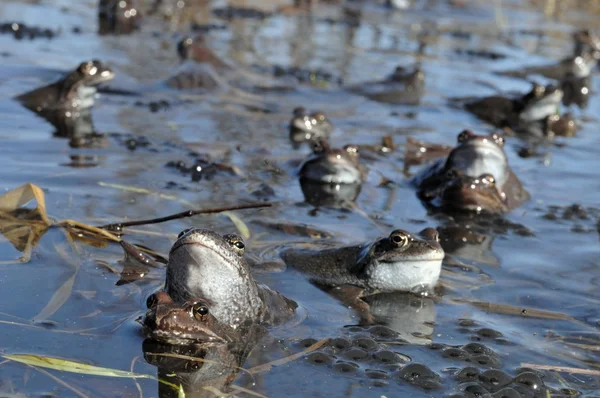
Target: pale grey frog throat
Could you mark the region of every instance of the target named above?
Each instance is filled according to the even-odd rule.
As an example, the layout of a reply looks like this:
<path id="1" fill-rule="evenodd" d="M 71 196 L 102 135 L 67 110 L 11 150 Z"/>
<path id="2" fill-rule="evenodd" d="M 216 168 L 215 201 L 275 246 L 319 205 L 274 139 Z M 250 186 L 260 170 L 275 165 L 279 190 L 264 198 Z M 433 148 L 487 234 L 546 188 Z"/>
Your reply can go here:
<path id="1" fill-rule="evenodd" d="M 490 143 L 486 144 L 473 144 L 463 149 L 459 149 L 456 153 L 472 151 L 476 153 L 475 157 L 471 155 L 467 161 L 462 158 L 466 155 L 456 155 L 451 158 L 451 165 L 461 169 L 468 176 L 476 178 L 483 174 L 487 173 L 492 174 L 496 180 L 497 185 L 501 187 L 506 183 L 510 173 L 508 166 L 508 161 L 503 150 L 493 144 Z"/>
<path id="2" fill-rule="evenodd" d="M 183 281 L 170 281 L 167 277 L 166 288 L 167 292 L 173 297 L 185 299 L 196 296 L 204 297 L 212 302 L 211 312 L 218 320 L 235 328 L 245 321 L 258 318 L 263 304 L 258 293 L 258 287 L 243 264 L 230 266 L 231 260 L 209 246 L 197 241 L 175 245 L 170 254 L 169 265 L 172 274 L 176 274 L 175 279 L 185 276 Z M 240 258 L 240 262 L 244 260 Z"/>

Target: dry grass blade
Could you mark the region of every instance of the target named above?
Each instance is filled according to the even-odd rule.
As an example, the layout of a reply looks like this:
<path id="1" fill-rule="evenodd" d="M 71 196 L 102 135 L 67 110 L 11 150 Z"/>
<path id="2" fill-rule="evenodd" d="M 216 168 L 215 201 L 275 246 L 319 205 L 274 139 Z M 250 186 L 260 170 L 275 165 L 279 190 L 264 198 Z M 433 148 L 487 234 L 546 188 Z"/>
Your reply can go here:
<path id="1" fill-rule="evenodd" d="M 570 346 L 587 350 L 594 351 L 600 351 L 600 347 L 599 345 L 595 345 L 583 344 L 579 343 L 565 342 L 565 344 Z"/>
<path id="2" fill-rule="evenodd" d="M 304 350 L 300 352 L 284 358 L 276 360 L 248 369 L 248 373 L 253 374 L 259 373 L 271 370 L 272 366 L 280 366 L 295 360 L 311 352 L 316 350 L 325 344 L 329 339 L 325 338 L 315 343 Z"/>
<path id="3" fill-rule="evenodd" d="M 61 246 L 56 244 L 55 249 L 56 251 L 64 261 L 64 262 L 73 266 L 74 267 L 74 271 L 71 277 L 65 281 L 57 291 L 53 295 L 45 307 L 33 318 L 34 322 L 42 321 L 47 319 L 59 310 L 67 301 L 71 295 L 75 279 L 80 269 L 80 262 L 73 259 L 77 257 L 72 255 Z M 69 238 L 67 233 L 67 239 Z"/>
<path id="4" fill-rule="evenodd" d="M 3 354 L 2 357 L 17 362 L 32 366 L 73 373 L 106 377 L 129 378 L 144 378 L 156 380 L 155 376 L 144 374 L 138 374 L 130 372 L 91 365 L 59 358 L 28 354 Z"/>
<path id="5" fill-rule="evenodd" d="M 600 370 L 585 369 L 572 367 L 568 367 L 547 365 L 543 365 L 528 363 L 521 363 L 521 367 L 525 367 L 540 370 L 546 370 L 574 374 L 578 374 L 594 376 L 600 376 Z"/>
<path id="6" fill-rule="evenodd" d="M 97 184 L 103 187 L 107 187 L 124 191 L 138 193 L 148 195 L 157 196 L 162 199 L 176 201 L 192 208 L 193 204 L 185 200 L 179 198 L 175 196 L 152 191 L 147 189 L 131 186 L 101 182 Z"/>
<path id="7" fill-rule="evenodd" d="M 74 282 L 77 274 L 77 270 L 68 280 L 64 282 L 62 286 L 53 294 L 51 298 L 47 304 L 33 319 L 34 322 L 39 322 L 47 319 L 59 310 L 66 302 L 71 295 Z"/>
<path id="8" fill-rule="evenodd" d="M 27 183 L 0 196 L 0 233 L 19 251 L 25 253 L 17 262 L 28 262 L 30 258 L 32 248 L 52 223 L 48 217 L 46 211 L 45 197 L 41 188 L 30 183 Z M 23 207 L 32 201 L 36 201 L 36 207 L 32 209 Z M 12 263 L 4 260 L 3 264 Z"/>
<path id="9" fill-rule="evenodd" d="M 254 396 L 261 398 L 268 398 L 268 397 L 264 395 L 245 388 L 240 386 L 234 385 L 232 385 L 231 388 L 237 391 L 246 393 L 246 394 Z"/>
<path id="10" fill-rule="evenodd" d="M 119 243 L 122 239 L 107 230 L 101 228 L 82 223 L 74 220 L 67 219 L 60 222 L 59 225 L 65 228 L 69 231 L 75 234 L 87 233 L 93 236 L 100 237 L 107 240 Z"/>
<path id="11" fill-rule="evenodd" d="M 7 213 L 11 213 L 21 208 L 30 202 L 35 200 L 37 204 L 34 212 L 27 215 L 27 219 L 35 219 L 43 222 L 48 226 L 52 224 L 48 217 L 46 212 L 45 197 L 43 190 L 39 187 L 31 183 L 27 183 L 0 196 L 0 212 Z"/>
<path id="12" fill-rule="evenodd" d="M 243 238 L 247 240 L 252 236 L 248 227 L 240 217 L 236 214 L 230 211 L 226 211 L 222 213 L 222 214 L 228 217 L 235 226 Z"/>

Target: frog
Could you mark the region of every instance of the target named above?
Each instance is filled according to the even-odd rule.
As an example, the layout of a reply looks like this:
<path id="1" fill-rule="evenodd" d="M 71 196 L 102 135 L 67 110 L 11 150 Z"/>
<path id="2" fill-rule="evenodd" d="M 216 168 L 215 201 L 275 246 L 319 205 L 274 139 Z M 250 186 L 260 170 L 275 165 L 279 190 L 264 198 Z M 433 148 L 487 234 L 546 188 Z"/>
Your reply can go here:
<path id="1" fill-rule="evenodd" d="M 457 170 L 453 170 L 448 173 L 454 174 L 454 178 L 449 178 L 448 182 L 441 187 L 434 197 L 428 198 L 428 204 L 438 208 L 447 212 L 472 212 L 490 214 L 503 214 L 508 213 L 510 209 L 507 203 L 507 199 L 499 190 L 496 185 L 496 179 L 489 173 L 483 174 L 477 177 L 468 176 Z"/>
<path id="2" fill-rule="evenodd" d="M 572 35 L 574 46 L 574 50 L 572 55 L 562 59 L 558 63 L 527 67 L 516 70 L 498 72 L 501 74 L 509 76 L 525 78 L 531 75 L 541 75 L 550 79 L 561 80 L 567 76 L 571 76 L 577 78 L 587 78 L 596 66 L 600 57 L 600 38 L 592 32 L 588 30 L 577 30 Z"/>
<path id="3" fill-rule="evenodd" d="M 322 139 L 328 139 L 334 128 L 332 124 L 324 113 L 319 111 L 310 113 L 303 107 L 298 107 L 293 110 L 293 116 L 289 124 L 290 138 L 293 144 L 299 144 L 305 142 L 313 142 Z"/>
<path id="4" fill-rule="evenodd" d="M 465 109 L 473 114 L 478 118 L 496 127 L 503 128 L 519 134 L 540 138 L 547 137 L 549 133 L 545 126 L 545 121 L 547 117 L 559 114 L 560 104 L 564 94 L 562 90 L 554 85 L 546 85 L 534 84 L 530 92 L 523 95 L 495 95 L 477 99 L 470 98 L 461 100 Z"/>
<path id="5" fill-rule="evenodd" d="M 387 236 L 378 238 L 371 241 L 345 246 L 317 248 L 312 244 L 307 247 L 298 246 L 282 250 L 279 255 L 286 266 L 296 269 L 307 275 L 310 280 L 320 286 L 335 288 L 343 285 L 356 287 L 359 291 L 359 297 L 375 293 L 404 292 L 422 293 L 432 291 L 439 279 L 444 252 L 440 244 L 437 231 L 433 228 L 426 228 L 416 234 L 400 229 L 395 229 Z"/>
<path id="6" fill-rule="evenodd" d="M 169 253 L 164 290 L 176 304 L 184 304 L 198 296 L 211 303 L 211 314 L 220 322 L 234 329 L 238 329 L 250 324 L 273 326 L 283 323 L 293 317 L 298 306 L 296 302 L 260 283 L 255 280 L 244 257 L 245 243 L 238 234 L 220 234 L 212 230 L 199 228 L 189 228 L 180 233 Z"/>
<path id="7" fill-rule="evenodd" d="M 33 90 L 20 95 L 15 98 L 19 102 L 28 109 L 39 114 L 51 112 L 60 112 L 67 116 L 71 116 L 76 113 L 91 108 L 94 104 L 94 97 L 97 91 L 97 86 L 113 79 L 115 75 L 110 67 L 98 60 L 84 61 L 74 70 L 68 73 L 61 79 L 53 83 Z"/>
<path id="8" fill-rule="evenodd" d="M 170 344 L 215 343 L 225 343 L 233 341 L 240 337 L 234 329 L 225 323 L 219 322 L 211 312 L 211 301 L 201 297 L 194 297 L 181 304 L 175 302 L 166 291 L 161 290 L 148 296 L 146 303 L 147 309 L 143 322 L 144 330 L 149 338 Z"/>
<path id="9" fill-rule="evenodd" d="M 418 105 L 425 88 L 425 72 L 418 66 L 411 69 L 401 66 L 397 66 L 393 72 L 382 80 L 371 81 L 345 87 L 349 91 L 361 95 L 375 101 L 384 103 L 408 105 Z"/>
<path id="10" fill-rule="evenodd" d="M 508 209 L 514 209 L 530 197 L 509 164 L 508 159 L 504 150 L 505 138 L 499 134 L 481 135 L 476 134 L 467 129 L 457 134 L 457 146 L 453 148 L 446 148 L 447 156 L 437 147 L 438 151 L 433 154 L 437 159 L 411 180 L 412 184 L 417 187 L 419 196 L 427 202 L 438 194 L 440 189 L 456 178 L 453 171 L 457 171 L 471 178 L 476 178 L 484 174 L 491 174 L 494 178 L 494 185 L 498 190 L 499 194 L 504 198 Z M 416 145 L 412 140 L 412 146 L 407 146 L 407 152 L 405 158 L 410 163 L 418 163 L 413 159 L 413 153 L 417 153 L 421 157 L 418 161 L 425 161 L 422 148 L 426 148 L 428 144 Z"/>
<path id="11" fill-rule="evenodd" d="M 327 140 L 321 139 L 313 145 L 313 153 L 307 157 L 301 165 L 298 174 L 301 180 L 305 180 L 323 184 L 358 184 L 362 183 L 366 175 L 366 171 L 360 163 L 359 152 L 357 145 L 347 145 L 342 148 L 331 148 Z"/>

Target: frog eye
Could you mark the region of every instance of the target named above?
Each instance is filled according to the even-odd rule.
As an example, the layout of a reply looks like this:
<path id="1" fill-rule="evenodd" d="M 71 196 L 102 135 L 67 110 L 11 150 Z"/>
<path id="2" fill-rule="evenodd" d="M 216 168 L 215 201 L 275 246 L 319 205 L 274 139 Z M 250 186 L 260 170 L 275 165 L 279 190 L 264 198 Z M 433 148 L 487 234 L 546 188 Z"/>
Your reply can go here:
<path id="1" fill-rule="evenodd" d="M 154 293 L 147 298 L 146 303 L 147 308 L 150 309 L 154 307 L 158 304 L 158 299 L 155 293 Z"/>
<path id="2" fill-rule="evenodd" d="M 312 115 L 314 119 L 315 119 L 320 122 L 322 122 L 326 120 L 326 116 L 321 112 L 317 112 Z"/>
<path id="3" fill-rule="evenodd" d="M 400 230 L 394 230 L 390 235 L 389 240 L 392 245 L 397 248 L 401 248 L 405 247 L 409 244 L 410 238 L 410 234 L 407 232 Z"/>
<path id="4" fill-rule="evenodd" d="M 204 321 L 206 316 L 209 314 L 209 308 L 203 303 L 195 303 L 192 307 L 192 313 L 195 319 L 199 321 Z"/>
<path id="5" fill-rule="evenodd" d="M 544 95 L 546 88 L 542 85 L 534 84 L 532 91 L 534 97 L 540 97 Z"/>
<path id="6" fill-rule="evenodd" d="M 463 143 L 468 141 L 471 137 L 475 136 L 475 134 L 470 130 L 463 130 L 457 137 L 458 144 L 459 143 Z"/>
<path id="7" fill-rule="evenodd" d="M 491 136 L 494 141 L 498 146 L 503 147 L 505 142 L 503 137 L 497 134 L 494 134 Z"/>
<path id="8" fill-rule="evenodd" d="M 188 228 L 184 230 L 178 234 L 177 238 L 179 241 L 179 239 L 190 231 L 194 229 L 192 228 Z"/>
<path id="9" fill-rule="evenodd" d="M 239 256 L 243 256 L 245 249 L 245 245 L 242 238 L 239 236 L 234 234 L 224 235 L 225 240 L 232 246 Z"/>
<path id="10" fill-rule="evenodd" d="M 85 62 L 81 64 L 80 65 L 78 69 L 80 73 L 84 75 L 88 75 L 92 76 L 95 75 L 98 70 L 99 69 L 95 66 L 93 61 L 89 61 L 91 62 Z"/>
<path id="11" fill-rule="evenodd" d="M 186 59 L 188 56 L 188 51 L 190 47 L 191 47 L 193 43 L 193 39 L 189 37 L 187 37 L 183 39 L 178 43 L 177 48 L 178 53 L 181 58 Z"/>
<path id="12" fill-rule="evenodd" d="M 484 174 L 479 177 L 479 179 L 480 181 L 485 184 L 490 184 L 488 185 L 494 186 L 496 182 L 494 177 L 490 174 Z"/>
<path id="13" fill-rule="evenodd" d="M 359 153 L 358 147 L 354 145 L 346 145 L 344 148 L 347 153 L 357 156 Z"/>

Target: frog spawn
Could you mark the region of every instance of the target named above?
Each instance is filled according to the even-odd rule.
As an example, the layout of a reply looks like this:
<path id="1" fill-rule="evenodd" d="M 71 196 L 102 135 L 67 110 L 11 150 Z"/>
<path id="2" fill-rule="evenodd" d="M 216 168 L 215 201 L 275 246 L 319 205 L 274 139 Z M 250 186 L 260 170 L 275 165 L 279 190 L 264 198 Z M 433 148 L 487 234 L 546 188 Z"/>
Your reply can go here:
<path id="1" fill-rule="evenodd" d="M 327 367 L 337 374 L 347 376 L 369 386 L 386 386 L 393 382 L 405 382 L 427 390 L 441 388 L 439 382 L 440 376 L 424 365 L 411 363 L 411 358 L 388 347 L 385 343 L 390 342 L 401 345 L 408 344 L 394 331 L 384 326 L 379 325 L 368 328 L 356 327 L 346 328 L 344 336 L 329 339 L 326 344 L 319 349 L 305 355 L 304 359 L 307 363 L 317 366 Z M 308 338 L 299 342 L 300 348 L 305 349 L 316 343 L 316 339 Z"/>
<path id="2" fill-rule="evenodd" d="M 501 358 L 497 352 L 482 341 L 488 341 L 496 345 L 510 344 L 499 331 L 486 327 L 479 327 L 476 322 L 470 319 L 459 319 L 458 324 L 458 331 L 471 334 L 471 342 L 457 346 L 431 342 L 425 349 L 442 360 L 437 369 L 414 361 L 411 357 L 415 347 L 402 338 L 400 334 L 385 326 L 379 325 L 369 327 L 351 326 L 344 328 L 340 336 L 331 338 L 321 347 L 304 355 L 303 359 L 307 365 L 319 367 L 321 372 L 331 372 L 331 374 L 349 378 L 366 387 L 384 387 L 398 383 L 414 390 L 415 395 L 420 391 L 437 396 L 441 394 L 448 397 L 463 398 L 485 397 L 494 398 L 546 398 L 548 393 L 553 397 L 564 397 L 573 396 L 574 390 L 559 390 L 548 387 L 544 382 L 544 374 L 533 369 L 527 368 L 504 369 Z M 318 342 L 315 338 L 307 338 L 297 342 L 297 349 L 304 350 Z M 412 352 L 410 356 L 403 352 Z"/>

